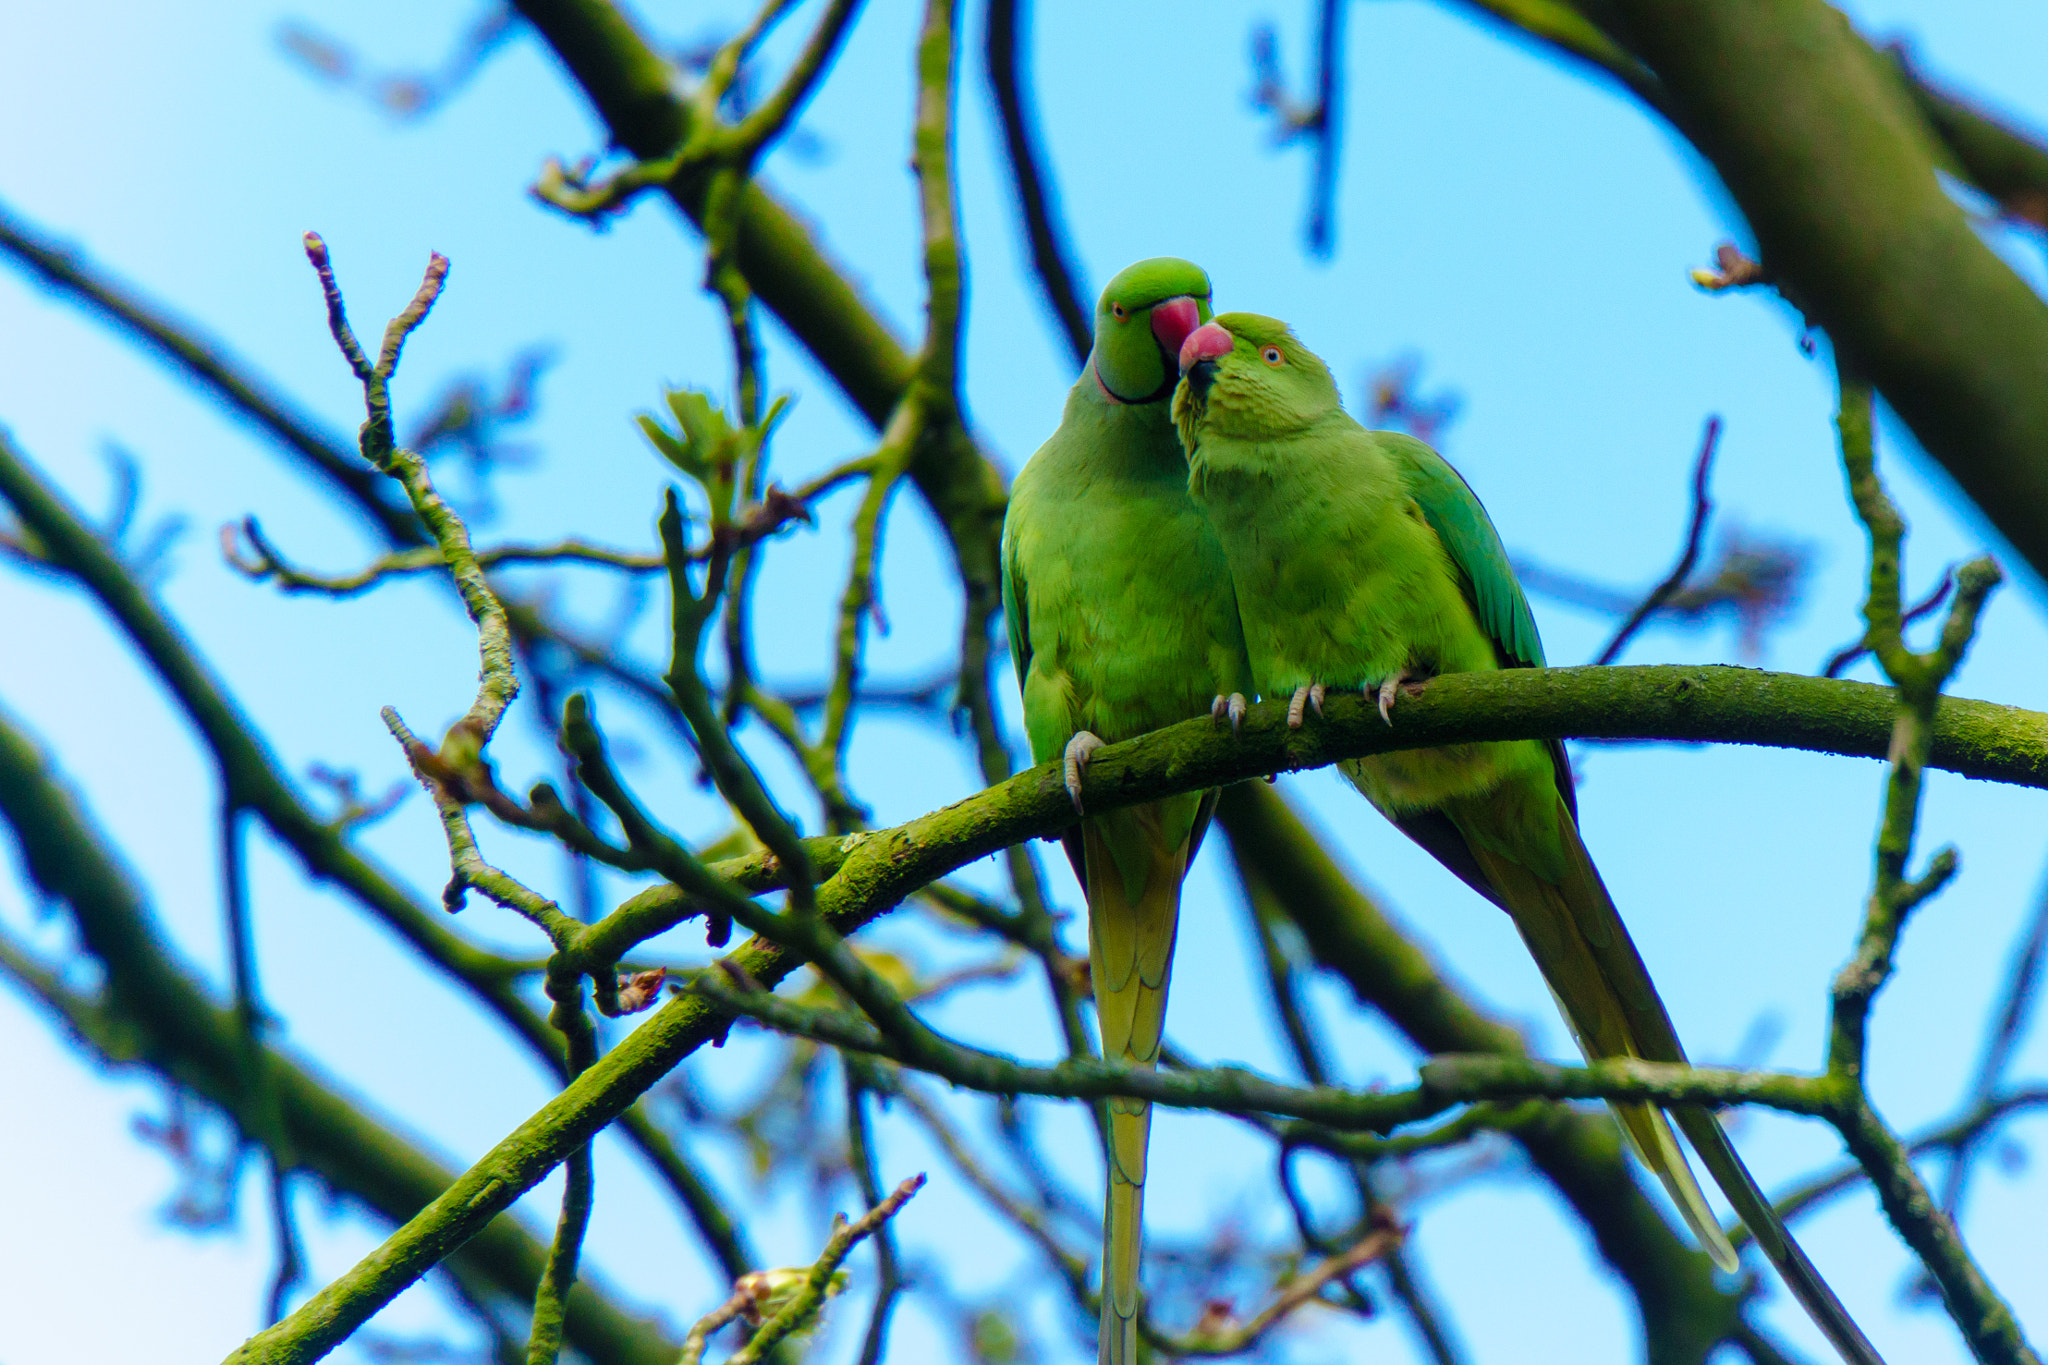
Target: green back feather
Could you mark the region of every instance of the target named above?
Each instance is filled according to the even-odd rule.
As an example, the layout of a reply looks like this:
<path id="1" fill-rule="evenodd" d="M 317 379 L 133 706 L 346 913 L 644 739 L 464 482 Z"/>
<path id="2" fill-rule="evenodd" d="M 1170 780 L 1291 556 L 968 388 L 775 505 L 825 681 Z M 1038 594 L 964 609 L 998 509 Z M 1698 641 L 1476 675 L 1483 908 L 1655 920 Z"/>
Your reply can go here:
<path id="1" fill-rule="evenodd" d="M 1525 667 L 1543 667 L 1544 654 L 1533 615 L 1498 534 L 1479 499 L 1455 468 L 1422 441 L 1396 433 L 1382 433 L 1382 442 L 1400 465 L 1404 482 L 1464 579 L 1479 623 L 1502 654 L 1504 664 Z"/>

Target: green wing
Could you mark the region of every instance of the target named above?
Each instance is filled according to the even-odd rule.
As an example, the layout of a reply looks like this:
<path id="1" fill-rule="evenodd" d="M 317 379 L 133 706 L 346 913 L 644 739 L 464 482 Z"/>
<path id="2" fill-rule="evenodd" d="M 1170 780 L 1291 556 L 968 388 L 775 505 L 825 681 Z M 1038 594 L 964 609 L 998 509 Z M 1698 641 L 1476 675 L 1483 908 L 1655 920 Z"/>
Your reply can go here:
<path id="1" fill-rule="evenodd" d="M 1030 646 L 1024 583 L 1012 553 L 1010 537 L 1005 533 L 1001 547 L 1001 601 L 1005 619 L 1010 654 L 1020 690 L 1025 685 L 1030 661 Z"/>
<path id="2" fill-rule="evenodd" d="M 1378 433 L 1402 472 L 1407 488 L 1463 576 L 1478 619 L 1508 666 L 1543 667 L 1544 655 L 1532 614 L 1500 539 L 1481 502 L 1461 476 L 1448 462 L 1420 440 L 1395 433 Z"/>
<path id="3" fill-rule="evenodd" d="M 1498 534 L 1479 499 L 1457 470 L 1425 443 L 1400 433 L 1378 433 L 1402 472 L 1405 484 L 1462 575 L 1477 620 L 1493 642 L 1503 667 L 1542 667 L 1546 662 L 1533 615 Z M 1552 761 L 1556 785 L 1574 819 L 1577 815 L 1576 796 L 1568 757 L 1560 740 L 1549 740 L 1545 745 Z M 1447 856 L 1415 830 L 1409 832 L 1442 860 Z M 1446 860 L 1457 871 L 1463 864 Z"/>

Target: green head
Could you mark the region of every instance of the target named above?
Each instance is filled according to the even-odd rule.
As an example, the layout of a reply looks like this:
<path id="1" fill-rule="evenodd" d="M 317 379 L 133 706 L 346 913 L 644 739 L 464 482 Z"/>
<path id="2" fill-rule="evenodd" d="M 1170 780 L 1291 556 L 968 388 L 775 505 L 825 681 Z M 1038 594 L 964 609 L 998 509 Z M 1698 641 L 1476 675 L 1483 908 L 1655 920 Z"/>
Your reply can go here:
<path id="1" fill-rule="evenodd" d="M 1334 380 L 1325 362 L 1306 348 L 1283 322 L 1255 314 L 1230 312 L 1190 332 L 1177 356 L 1182 378 L 1174 395 L 1173 414 L 1184 448 L 1192 453 L 1201 434 L 1208 433 L 1254 440 L 1279 438 L 1303 430 L 1342 405 Z"/>
<path id="2" fill-rule="evenodd" d="M 1128 266 L 1108 283 L 1098 305 L 1090 367 L 1100 389 L 1113 403 L 1136 404 L 1163 402 L 1171 394 L 1177 373 L 1176 361 L 1184 339 L 1210 318 L 1210 285 L 1206 273 L 1192 263 L 1174 258 L 1153 258 Z"/>

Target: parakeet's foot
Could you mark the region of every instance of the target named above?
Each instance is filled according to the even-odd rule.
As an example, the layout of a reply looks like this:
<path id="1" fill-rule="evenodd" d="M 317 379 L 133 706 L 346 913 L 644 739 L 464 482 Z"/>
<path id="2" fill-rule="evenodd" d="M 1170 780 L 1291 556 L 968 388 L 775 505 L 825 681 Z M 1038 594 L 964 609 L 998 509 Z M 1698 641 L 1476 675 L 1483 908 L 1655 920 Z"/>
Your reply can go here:
<path id="1" fill-rule="evenodd" d="M 1433 674 L 1427 671 L 1415 672 L 1405 669 L 1387 678 L 1377 688 L 1377 708 L 1384 722 L 1391 727 L 1391 710 L 1400 691 L 1412 696 L 1420 695 L 1422 686 Z M 1368 683 L 1363 690 L 1369 696 L 1375 695 L 1375 689 Z"/>
<path id="2" fill-rule="evenodd" d="M 1304 722 L 1305 708 L 1312 706 L 1318 719 L 1323 718 L 1323 704 L 1326 688 L 1321 682 L 1298 687 L 1290 700 L 1286 723 L 1290 729 L 1299 729 Z"/>
<path id="3" fill-rule="evenodd" d="M 1212 721 L 1219 723 L 1227 719 L 1233 734 L 1238 733 L 1248 708 L 1248 703 L 1242 693 L 1231 693 L 1228 697 L 1217 695 L 1212 702 Z"/>
<path id="4" fill-rule="evenodd" d="M 1085 814 L 1082 797 L 1082 779 L 1094 752 L 1104 746 L 1105 742 L 1094 733 L 1084 730 L 1073 734 L 1063 753 L 1064 782 L 1077 814 Z"/>

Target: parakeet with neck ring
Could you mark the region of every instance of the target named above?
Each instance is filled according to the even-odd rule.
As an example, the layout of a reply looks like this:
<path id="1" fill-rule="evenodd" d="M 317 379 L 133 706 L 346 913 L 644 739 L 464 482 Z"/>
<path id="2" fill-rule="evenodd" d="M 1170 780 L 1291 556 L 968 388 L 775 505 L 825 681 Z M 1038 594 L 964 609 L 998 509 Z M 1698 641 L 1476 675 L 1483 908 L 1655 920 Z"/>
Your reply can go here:
<path id="1" fill-rule="evenodd" d="M 1109 281 L 1096 312 L 1093 349 L 1066 402 L 1060 426 L 1019 473 L 1011 492 L 1002 541 L 1003 601 L 1034 761 L 1063 760 L 1067 787 L 1084 818 L 1064 839 L 1088 900 L 1091 972 L 1104 1058 L 1146 1068 L 1157 1061 L 1178 922 L 1180 887 L 1214 806 L 1214 793 L 1196 793 L 1098 814 L 1084 812 L 1081 796 L 1088 757 L 1096 748 L 1210 711 L 1213 699 L 1249 689 L 1249 671 L 1223 548 L 1188 494 L 1185 464 L 1169 414 L 1181 342 L 1209 317 L 1210 283 L 1202 270 L 1186 261 L 1162 257 L 1133 264 Z M 1150 1119 L 1148 1103 L 1117 1098 L 1107 1104 L 1107 1177 L 1099 1360 L 1105 1365 L 1132 1365 L 1137 1356 L 1142 1209 Z"/>

